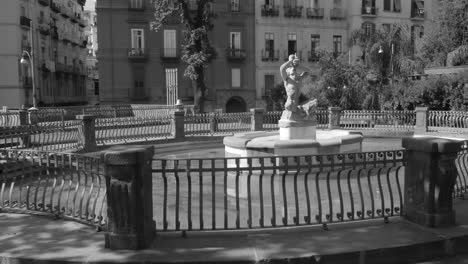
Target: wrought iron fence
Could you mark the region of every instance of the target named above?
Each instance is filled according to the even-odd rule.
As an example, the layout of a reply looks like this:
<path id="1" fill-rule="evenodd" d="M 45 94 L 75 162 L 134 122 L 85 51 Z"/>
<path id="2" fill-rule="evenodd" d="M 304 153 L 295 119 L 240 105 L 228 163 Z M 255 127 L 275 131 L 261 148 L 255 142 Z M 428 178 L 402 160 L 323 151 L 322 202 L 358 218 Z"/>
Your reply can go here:
<path id="1" fill-rule="evenodd" d="M 20 117 L 18 112 L 16 111 L 13 112 L 11 111 L 7 112 L 0 112 L 0 127 L 13 127 L 18 126 L 21 124 L 20 121 Z"/>
<path id="2" fill-rule="evenodd" d="M 404 150 L 392 151 L 294 157 L 217 158 L 213 159 L 180 159 L 176 160 L 158 159 L 153 160 L 153 199 L 154 215 L 157 227 L 160 231 L 242 229 L 321 224 L 362 220 L 395 216 L 402 214 L 403 194 L 403 185 L 405 154 Z"/>
<path id="3" fill-rule="evenodd" d="M 100 159 L 72 154 L 0 149 L 0 170 L 1 176 L 0 181 L 1 185 L 0 192 L 0 211 L 14 213 L 30 213 L 52 215 L 58 218 L 68 219 L 101 228 L 105 227 L 107 220 L 106 183 Z"/>
<path id="4" fill-rule="evenodd" d="M 468 112 L 464 111 L 429 111 L 428 120 L 428 132 L 441 132 L 462 133 L 468 133 Z"/>
<path id="5" fill-rule="evenodd" d="M 340 127 L 347 129 L 381 129 L 404 130 L 413 130 L 416 123 L 416 115 L 414 111 L 379 111 L 357 110 L 345 110 L 341 112 L 340 121 Z"/>
<path id="6" fill-rule="evenodd" d="M 268 131 L 277 130 L 279 129 L 278 125 L 278 121 L 281 119 L 282 111 L 271 111 L 269 112 L 265 112 L 263 116 L 263 129 Z M 317 128 L 328 128 L 328 122 L 329 117 L 328 110 L 317 110 L 316 112 L 317 124 Z"/>
<path id="7" fill-rule="evenodd" d="M 172 124 L 172 116 L 160 116 L 157 118 L 150 118 L 152 117 L 144 118 L 141 117 L 137 118 L 133 117 L 125 118 L 106 118 L 96 119 L 95 127 L 96 143 L 103 145 L 113 143 L 147 140 L 166 139 L 171 136 Z"/>
<path id="8" fill-rule="evenodd" d="M 456 160 L 455 163 L 457 170 L 457 179 L 455 184 L 454 193 L 454 197 L 464 197 L 464 195 L 468 193 L 468 140 L 462 143 L 462 147 Z"/>
<path id="9" fill-rule="evenodd" d="M 210 113 L 204 114 L 186 115 L 184 118 L 184 123 L 185 133 L 187 136 L 202 135 L 229 134 L 236 132 L 244 132 L 251 131 L 251 122 L 252 114 L 249 112 L 245 112 L 241 113 Z"/>
<path id="10" fill-rule="evenodd" d="M 60 122 L 40 123 L 40 125 L 26 125 L 11 127 L 6 127 L 0 128 L 0 148 L 21 149 L 32 149 L 44 151 L 55 151 L 73 149 L 78 149 L 80 145 L 79 141 L 80 135 L 79 131 L 81 127 L 81 121 L 67 121 L 65 122 Z"/>

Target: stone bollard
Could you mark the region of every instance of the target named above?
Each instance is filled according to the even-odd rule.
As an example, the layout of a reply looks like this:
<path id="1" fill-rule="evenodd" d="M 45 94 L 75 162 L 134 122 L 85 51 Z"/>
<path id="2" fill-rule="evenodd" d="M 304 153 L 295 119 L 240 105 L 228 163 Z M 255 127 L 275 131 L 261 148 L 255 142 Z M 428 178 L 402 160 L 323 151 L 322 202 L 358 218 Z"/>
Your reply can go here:
<path id="1" fill-rule="evenodd" d="M 414 134 L 423 134 L 427 132 L 428 130 L 428 120 L 429 112 L 427 107 L 416 107 L 415 111 L 416 113 L 416 122 Z"/>
<path id="2" fill-rule="evenodd" d="M 457 175 L 455 164 L 455 160 L 461 147 L 461 142 L 452 140 L 427 137 L 421 138 L 404 138 L 401 145 L 407 150 L 407 164 L 405 167 L 405 179 L 404 208 L 403 215 L 407 219 L 418 224 L 431 227 L 450 226 L 454 225 L 455 221 L 455 212 L 453 211 L 452 196 Z"/>
<path id="3" fill-rule="evenodd" d="M 263 125 L 264 109 L 258 108 L 251 108 L 250 111 L 252 115 L 251 120 L 251 131 L 262 131 L 263 129 Z"/>
<path id="4" fill-rule="evenodd" d="M 80 115 L 76 116 L 77 121 L 78 120 L 82 120 L 82 125 L 80 129 L 79 130 L 80 135 L 79 136 L 79 142 L 83 147 L 82 151 L 87 152 L 93 151 L 97 149 L 96 141 L 95 132 L 96 134 L 95 125 L 95 117 L 92 115 Z"/>
<path id="5" fill-rule="evenodd" d="M 19 125 L 21 126 L 25 126 L 29 125 L 28 111 L 25 109 L 20 109 L 19 112 Z M 31 135 L 28 133 L 20 133 L 21 135 L 20 140 L 22 149 L 23 148 L 29 148 L 29 147 L 31 143 Z"/>
<path id="6" fill-rule="evenodd" d="M 185 133 L 184 118 L 185 114 L 184 111 L 180 111 L 176 110 L 178 111 L 174 111 L 172 122 L 172 129 L 171 134 L 174 138 L 174 139 L 178 141 L 182 141 L 185 140 Z"/>
<path id="7" fill-rule="evenodd" d="M 213 134 L 218 131 L 218 117 L 217 119 L 218 114 L 217 112 L 213 112 L 209 114 L 209 118 L 210 132 L 211 133 Z"/>
<path id="8" fill-rule="evenodd" d="M 339 107 L 329 107 L 329 129 L 340 129 L 340 122 L 341 108 Z"/>
<path id="9" fill-rule="evenodd" d="M 108 232 L 105 236 L 105 247 L 110 249 L 117 250 L 123 249 L 134 250 L 148 248 L 151 244 L 155 235 L 155 223 L 153 219 L 152 188 L 151 161 L 154 154 L 154 146 L 117 146 L 102 154 L 107 174 L 106 181 L 107 197 Z"/>

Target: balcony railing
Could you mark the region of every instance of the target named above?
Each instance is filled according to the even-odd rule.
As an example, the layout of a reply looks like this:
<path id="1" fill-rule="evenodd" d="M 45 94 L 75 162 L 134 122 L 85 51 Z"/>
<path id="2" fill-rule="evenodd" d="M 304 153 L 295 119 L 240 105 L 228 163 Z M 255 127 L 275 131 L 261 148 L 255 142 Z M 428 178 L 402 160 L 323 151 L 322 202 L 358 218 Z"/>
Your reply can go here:
<path id="1" fill-rule="evenodd" d="M 411 18 L 414 19 L 425 19 L 425 10 L 421 8 L 416 8 L 418 9 L 412 9 L 411 14 Z"/>
<path id="2" fill-rule="evenodd" d="M 178 48 L 161 48 L 160 51 L 160 56 L 162 60 L 179 60 L 181 55 L 180 54 L 180 49 Z"/>
<path id="3" fill-rule="evenodd" d="M 137 61 L 140 60 L 146 60 L 147 58 L 147 51 L 143 48 L 129 48 L 127 52 L 128 58 L 128 59 Z"/>
<path id="4" fill-rule="evenodd" d="M 311 62 L 317 62 L 319 61 L 319 57 L 317 53 L 314 51 L 315 52 L 309 51 L 308 52 L 308 61 Z"/>
<path id="5" fill-rule="evenodd" d="M 241 49 L 227 48 L 226 51 L 226 55 L 228 60 L 244 60 L 246 57 L 246 51 L 245 49 Z"/>
<path id="6" fill-rule="evenodd" d="M 140 1 L 133 1 L 129 0 L 128 3 L 128 9 L 132 11 L 145 11 L 146 7 L 145 6 L 144 1 L 138 2 Z"/>
<path id="7" fill-rule="evenodd" d="M 376 16 L 377 14 L 377 8 L 374 6 L 367 6 L 369 7 L 364 7 L 361 9 L 361 13 L 362 15 L 371 16 Z"/>
<path id="8" fill-rule="evenodd" d="M 270 16 L 272 17 L 279 16 L 279 6 L 269 5 L 262 5 L 261 15 L 264 16 Z"/>
<path id="9" fill-rule="evenodd" d="M 28 27 L 29 29 L 30 25 L 31 19 L 27 18 L 29 17 L 24 16 L 20 16 L 20 25 L 23 26 Z"/>
<path id="10" fill-rule="evenodd" d="M 38 3 L 44 6 L 49 6 L 50 2 L 49 4 L 49 0 L 38 0 Z"/>
<path id="11" fill-rule="evenodd" d="M 261 53 L 261 57 L 262 61 L 278 61 L 279 59 L 279 50 L 262 50 Z"/>
<path id="12" fill-rule="evenodd" d="M 322 19 L 324 16 L 324 9 L 322 8 L 307 8 L 306 11 L 307 18 L 318 19 Z"/>
<path id="13" fill-rule="evenodd" d="M 47 26 L 43 24 L 42 24 L 38 26 L 40 34 L 44 35 L 46 36 L 50 34 L 50 32 L 48 26 Z"/>
<path id="14" fill-rule="evenodd" d="M 302 11 L 303 7 L 301 6 L 284 6 L 284 16 L 286 17 L 290 17 L 297 18 L 302 17 Z"/>
<path id="15" fill-rule="evenodd" d="M 291 55 L 288 50 L 284 50 L 284 54 L 283 54 L 284 56 L 283 57 L 286 62 L 289 58 L 289 55 Z M 298 50 L 300 51 L 296 51 L 295 53 L 299 60 L 302 60 L 302 51 Z"/>
<path id="16" fill-rule="evenodd" d="M 330 10 L 330 18 L 333 20 L 341 20 L 345 19 L 345 13 L 344 9 L 340 8 L 334 8 Z"/>
<path id="17" fill-rule="evenodd" d="M 231 2 L 229 6 L 230 8 L 230 12 L 239 12 L 240 10 L 240 6 L 239 2 Z"/>

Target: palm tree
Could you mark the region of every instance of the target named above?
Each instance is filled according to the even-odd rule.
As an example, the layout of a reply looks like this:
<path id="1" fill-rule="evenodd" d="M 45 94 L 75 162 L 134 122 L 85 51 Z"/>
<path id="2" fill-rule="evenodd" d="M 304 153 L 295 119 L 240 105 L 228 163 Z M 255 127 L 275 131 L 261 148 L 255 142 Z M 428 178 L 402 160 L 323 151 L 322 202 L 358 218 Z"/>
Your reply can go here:
<path id="1" fill-rule="evenodd" d="M 415 51 L 415 47 L 419 44 L 416 39 L 412 37 L 411 28 L 406 25 L 394 24 L 388 30 L 380 29 L 374 31 L 361 29 L 352 32 L 349 45 L 352 46 L 358 45 L 362 52 L 362 60 L 368 71 L 367 79 L 373 90 L 368 91 L 368 97 L 364 106 L 365 108 L 378 109 L 382 103 L 382 98 L 375 98 L 383 93 L 383 87 L 396 80 L 406 77 L 415 73 L 420 73 L 424 68 L 422 60 Z"/>

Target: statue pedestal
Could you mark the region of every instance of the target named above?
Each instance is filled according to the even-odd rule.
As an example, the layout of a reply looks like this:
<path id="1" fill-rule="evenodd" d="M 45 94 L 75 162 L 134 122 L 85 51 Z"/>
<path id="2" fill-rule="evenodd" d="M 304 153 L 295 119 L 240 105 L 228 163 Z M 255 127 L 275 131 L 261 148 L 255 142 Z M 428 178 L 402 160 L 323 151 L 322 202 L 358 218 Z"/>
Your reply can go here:
<path id="1" fill-rule="evenodd" d="M 278 124 L 279 128 L 280 140 L 303 139 L 309 139 L 316 140 L 316 120 L 304 120 L 298 121 L 281 119 Z"/>

